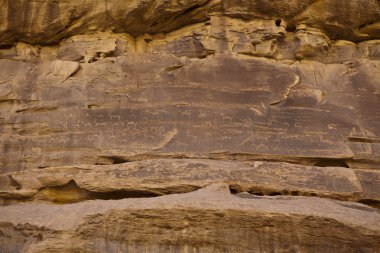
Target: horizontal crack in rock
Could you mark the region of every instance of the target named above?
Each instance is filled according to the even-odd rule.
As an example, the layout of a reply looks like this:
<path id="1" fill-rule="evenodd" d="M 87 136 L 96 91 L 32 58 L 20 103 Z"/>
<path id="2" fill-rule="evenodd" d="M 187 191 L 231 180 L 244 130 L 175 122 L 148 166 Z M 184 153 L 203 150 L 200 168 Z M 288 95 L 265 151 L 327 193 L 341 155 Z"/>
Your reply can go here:
<path id="1" fill-rule="evenodd" d="M 19 199 L 19 201 L 44 200 L 55 202 L 67 203 L 93 199 L 116 199 L 142 197 L 152 197 L 190 192 L 204 187 L 211 183 L 224 183 L 228 185 L 233 193 L 248 192 L 258 195 L 277 195 L 314 196 L 351 201 L 357 201 L 368 198 L 364 195 L 363 190 L 354 170 L 344 167 L 345 163 L 341 160 L 319 160 L 316 166 L 299 165 L 280 162 L 252 161 L 241 162 L 235 161 L 221 161 L 206 159 L 151 159 L 153 160 L 131 161 L 107 165 L 84 165 L 50 168 L 14 173 L 10 175 L 15 184 L 4 185 L 0 193 L 0 197 L 9 200 L 3 203 L 12 203 L 11 199 Z M 19 189 L 15 189 L 16 182 Z"/>

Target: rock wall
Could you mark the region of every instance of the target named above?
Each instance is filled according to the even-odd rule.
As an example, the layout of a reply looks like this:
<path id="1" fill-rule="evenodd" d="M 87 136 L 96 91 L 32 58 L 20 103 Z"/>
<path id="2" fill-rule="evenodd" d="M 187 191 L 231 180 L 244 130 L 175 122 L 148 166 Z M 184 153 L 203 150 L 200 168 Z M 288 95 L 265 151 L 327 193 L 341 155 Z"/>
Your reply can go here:
<path id="1" fill-rule="evenodd" d="M 0 0 L 0 155 L 0 252 L 353 252 L 380 252 L 380 2 L 375 0 L 251 0 L 176 0 L 91 0 L 75 1 L 53 0 Z"/>

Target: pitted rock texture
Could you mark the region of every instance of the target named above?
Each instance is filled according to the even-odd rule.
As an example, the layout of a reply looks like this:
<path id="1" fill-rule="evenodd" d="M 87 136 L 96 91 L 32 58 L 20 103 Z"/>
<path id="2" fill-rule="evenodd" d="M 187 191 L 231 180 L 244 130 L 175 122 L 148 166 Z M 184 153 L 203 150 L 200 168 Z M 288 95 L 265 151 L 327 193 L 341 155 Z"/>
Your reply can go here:
<path id="1" fill-rule="evenodd" d="M 380 252 L 379 216 L 380 198 L 380 3 L 376 0 L 294 0 L 290 1 L 236 0 L 140 0 L 126 1 L 0 0 L 0 155 L 0 252 L 155 252 Z"/>

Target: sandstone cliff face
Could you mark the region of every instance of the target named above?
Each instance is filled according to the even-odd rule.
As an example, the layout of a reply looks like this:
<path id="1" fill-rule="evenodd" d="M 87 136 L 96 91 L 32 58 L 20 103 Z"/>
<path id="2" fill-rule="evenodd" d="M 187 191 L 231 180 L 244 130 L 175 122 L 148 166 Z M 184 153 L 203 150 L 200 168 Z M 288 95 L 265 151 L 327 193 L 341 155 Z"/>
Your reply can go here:
<path id="1" fill-rule="evenodd" d="M 380 3 L 376 0 L 294 0 L 290 1 L 238 0 L 133 0 L 129 1 L 107 0 L 64 1 L 60 0 L 0 0 L 0 156 L 0 252 L 380 252 L 380 63 Z"/>

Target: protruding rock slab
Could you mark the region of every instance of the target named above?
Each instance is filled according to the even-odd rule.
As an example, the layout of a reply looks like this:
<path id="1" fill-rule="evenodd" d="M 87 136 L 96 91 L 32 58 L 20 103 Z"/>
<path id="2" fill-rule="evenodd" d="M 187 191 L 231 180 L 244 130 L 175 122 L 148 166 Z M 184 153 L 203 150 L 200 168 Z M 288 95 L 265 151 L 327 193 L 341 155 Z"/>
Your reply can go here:
<path id="1" fill-rule="evenodd" d="M 0 207 L 0 230 L 2 235 L 13 233 L 13 238 L 2 236 L 0 242 L 1 252 L 72 252 L 76 251 L 87 252 L 142 252 L 168 252 L 174 250 L 180 252 L 288 252 L 292 251 L 309 252 L 323 251 L 328 252 L 356 252 L 360 251 L 379 252 L 380 246 L 380 214 L 376 210 L 360 204 L 329 200 L 311 197 L 257 197 L 253 199 L 241 198 L 230 194 L 227 185 L 220 184 L 190 193 L 152 198 L 113 200 L 98 200 L 66 205 L 22 204 Z"/>
<path id="2" fill-rule="evenodd" d="M 364 203 L 370 203 L 377 204 L 380 208 L 380 171 L 378 170 L 355 170 L 356 174 L 360 182 L 363 189 L 364 194 L 362 198 Z"/>
<path id="3" fill-rule="evenodd" d="M 233 192 L 249 192 L 264 195 L 310 195 L 350 200 L 358 200 L 362 194 L 362 189 L 353 169 L 341 167 L 322 167 L 298 165 L 286 163 L 268 162 L 247 162 L 219 161 L 203 159 L 154 159 L 113 165 L 84 165 L 39 169 L 9 174 L 0 178 L 4 183 L 1 188 L 0 196 L 11 198 L 31 197 L 61 202 L 74 201 L 95 197 L 93 193 L 102 193 L 127 191 L 158 195 L 187 192 L 204 187 L 211 183 L 227 183 Z"/>

